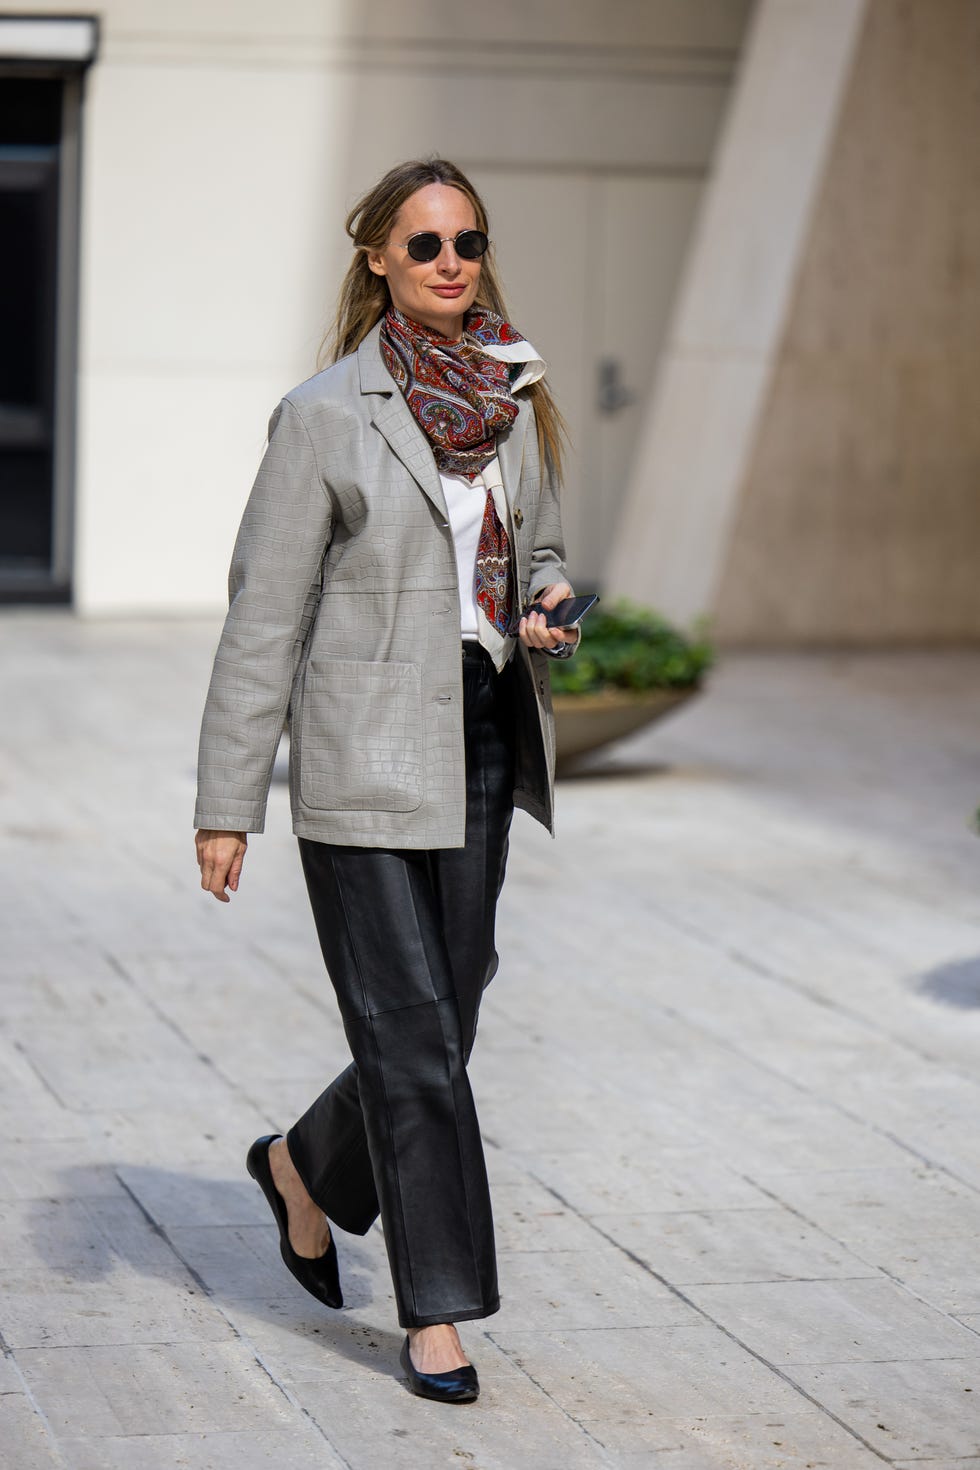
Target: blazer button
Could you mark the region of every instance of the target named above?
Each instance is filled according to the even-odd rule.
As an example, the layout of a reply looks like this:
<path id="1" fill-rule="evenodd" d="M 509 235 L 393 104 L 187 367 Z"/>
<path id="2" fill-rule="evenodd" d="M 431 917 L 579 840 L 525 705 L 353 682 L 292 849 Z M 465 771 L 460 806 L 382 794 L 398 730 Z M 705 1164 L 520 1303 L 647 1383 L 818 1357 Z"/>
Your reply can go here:
<path id="1" fill-rule="evenodd" d="M 522 509 L 518 507 L 514 512 L 514 521 L 517 528 L 522 528 L 524 517 Z"/>

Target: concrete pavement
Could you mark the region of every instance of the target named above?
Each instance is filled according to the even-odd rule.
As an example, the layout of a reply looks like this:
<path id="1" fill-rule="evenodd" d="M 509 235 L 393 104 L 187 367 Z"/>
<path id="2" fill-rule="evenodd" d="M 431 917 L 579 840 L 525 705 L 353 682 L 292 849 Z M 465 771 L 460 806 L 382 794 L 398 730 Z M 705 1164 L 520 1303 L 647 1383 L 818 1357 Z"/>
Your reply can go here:
<path id="1" fill-rule="evenodd" d="M 242 1166 L 246 1146 L 260 1131 L 285 1127 L 347 1055 L 309 918 L 282 785 L 274 787 L 269 833 L 252 841 L 240 896 L 222 907 L 196 890 L 190 826 L 196 727 L 217 629 L 213 623 L 82 623 L 57 610 L 1 617 L 0 992 L 0 1459 L 6 1470 L 249 1470 L 253 1468 L 537 1470 L 653 1466 L 671 1470 L 980 1466 L 980 843 L 966 824 L 980 797 L 980 655 L 730 658 L 688 710 L 560 784 L 558 843 L 519 817 L 500 923 L 501 970 L 488 994 L 472 1071 L 494 1184 L 503 1310 L 463 1330 L 484 1388 L 477 1406 L 449 1410 L 406 1393 L 381 1236 L 339 1237 L 347 1310 L 318 1309 L 283 1270 L 267 1208 Z"/>

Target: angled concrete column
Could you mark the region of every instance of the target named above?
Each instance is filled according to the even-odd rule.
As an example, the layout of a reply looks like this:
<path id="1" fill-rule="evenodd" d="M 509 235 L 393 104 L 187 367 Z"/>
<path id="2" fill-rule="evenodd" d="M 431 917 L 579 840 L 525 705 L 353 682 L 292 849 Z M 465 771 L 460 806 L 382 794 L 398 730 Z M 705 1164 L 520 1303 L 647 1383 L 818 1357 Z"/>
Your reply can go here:
<path id="1" fill-rule="evenodd" d="M 726 551 L 739 489 L 778 345 L 794 277 L 865 10 L 867 0 L 760 0 L 685 272 L 604 581 L 608 592 L 655 605 L 682 623 L 711 610 Z"/>

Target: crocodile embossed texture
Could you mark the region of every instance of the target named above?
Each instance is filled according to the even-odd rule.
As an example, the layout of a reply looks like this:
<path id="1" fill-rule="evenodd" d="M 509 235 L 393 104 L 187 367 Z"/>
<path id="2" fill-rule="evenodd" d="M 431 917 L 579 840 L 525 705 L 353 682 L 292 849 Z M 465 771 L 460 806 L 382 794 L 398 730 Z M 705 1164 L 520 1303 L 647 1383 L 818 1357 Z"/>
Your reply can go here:
<path id="1" fill-rule="evenodd" d="M 459 846 L 464 838 L 465 802 L 461 668 L 455 557 L 434 459 L 400 394 L 362 391 L 358 359 L 378 350 L 370 337 L 360 350 L 288 394 L 271 418 L 268 443 L 238 532 L 229 579 L 229 610 L 216 655 L 201 729 L 196 826 L 220 830 L 262 831 L 275 751 L 287 718 L 292 729 L 290 784 L 294 831 L 311 839 L 359 845 L 417 847 Z M 498 443 L 505 483 L 524 514 L 514 545 L 520 591 L 528 596 L 565 575 L 557 491 L 539 471 L 532 415 L 526 403 L 512 432 Z M 538 707 L 525 727 L 535 748 L 520 766 L 535 773 L 516 799 L 550 825 L 553 748 L 550 707 L 537 675 L 525 682 Z"/>

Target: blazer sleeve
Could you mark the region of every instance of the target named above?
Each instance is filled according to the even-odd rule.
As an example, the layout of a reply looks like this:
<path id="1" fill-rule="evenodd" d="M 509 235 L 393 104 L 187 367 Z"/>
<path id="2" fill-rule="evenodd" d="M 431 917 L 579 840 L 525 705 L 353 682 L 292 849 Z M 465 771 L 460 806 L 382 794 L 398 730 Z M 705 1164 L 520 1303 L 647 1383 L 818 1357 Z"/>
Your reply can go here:
<path id="1" fill-rule="evenodd" d="M 550 464 L 546 463 L 541 466 L 541 486 L 537 514 L 535 538 L 531 556 L 528 589 L 528 601 L 532 601 L 546 587 L 558 581 L 568 581 L 565 559 L 565 548 L 561 520 L 559 487 Z M 528 430 L 529 437 L 535 436 L 535 426 L 533 420 Z"/>
<path id="2" fill-rule="evenodd" d="M 229 579 L 229 609 L 215 658 L 201 727 L 195 827 L 261 833 L 276 752 L 287 712 L 293 678 L 319 589 L 322 563 L 332 532 L 331 505 L 308 430 L 297 408 L 286 397 L 271 417 L 268 446 L 249 498 L 235 544 Z"/>

